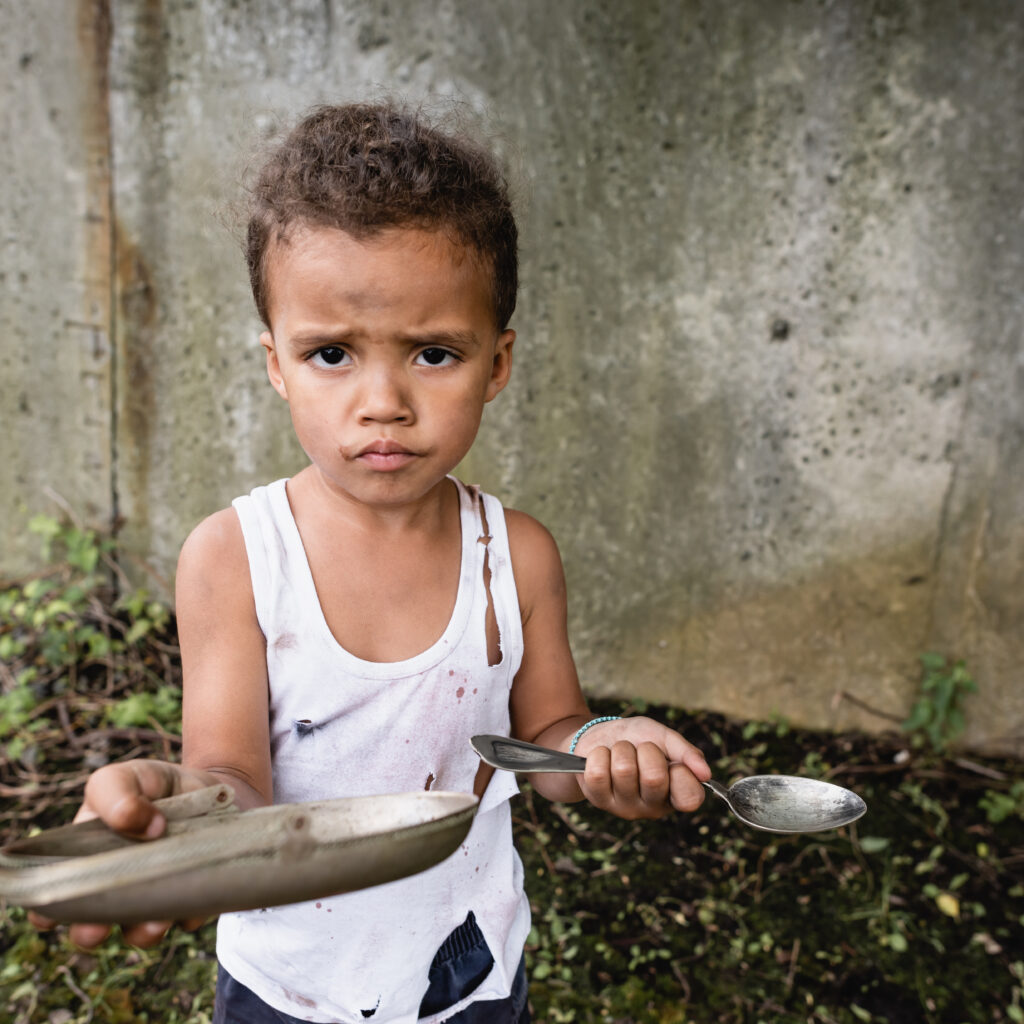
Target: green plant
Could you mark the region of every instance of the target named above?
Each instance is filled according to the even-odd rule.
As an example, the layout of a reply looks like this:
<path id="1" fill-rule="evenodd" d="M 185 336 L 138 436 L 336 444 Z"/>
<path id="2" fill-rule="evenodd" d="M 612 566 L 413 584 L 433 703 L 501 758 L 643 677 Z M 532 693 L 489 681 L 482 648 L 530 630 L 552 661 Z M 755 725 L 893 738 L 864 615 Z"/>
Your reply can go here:
<path id="1" fill-rule="evenodd" d="M 988 789 L 979 801 L 979 805 L 985 812 L 989 822 L 993 824 L 998 824 L 1006 820 L 1013 815 L 1024 818 L 1024 780 L 1018 780 L 1011 785 L 1008 792 Z"/>
<path id="2" fill-rule="evenodd" d="M 155 692 L 141 692 L 133 693 L 108 707 L 104 718 L 112 725 L 119 728 L 141 727 L 155 722 L 160 725 L 175 724 L 180 718 L 181 689 L 174 686 L 161 686 Z"/>
<path id="3" fill-rule="evenodd" d="M 152 664 L 166 653 L 153 648 L 170 626 L 170 610 L 141 590 L 133 590 L 116 562 L 114 541 L 78 524 L 39 514 L 30 521 L 29 529 L 39 536 L 46 569 L 0 589 L 0 740 L 3 744 L 2 771 L 14 773 L 6 784 L 15 784 L 19 770 L 39 771 L 55 747 L 55 738 L 65 740 L 76 760 L 93 767 L 110 758 L 111 738 L 105 726 L 121 730 L 153 726 L 176 730 L 180 722 L 180 687 L 153 676 Z M 32 782 L 35 790 L 46 790 L 47 782 Z"/>
<path id="4" fill-rule="evenodd" d="M 935 752 L 943 752 L 961 736 L 965 727 L 962 705 L 966 695 L 977 692 L 977 686 L 961 659 L 951 663 L 943 655 L 931 652 L 921 655 L 922 675 L 920 693 L 908 717 L 902 724 L 902 730 L 911 734 L 917 744 L 928 744 Z"/>
<path id="5" fill-rule="evenodd" d="M 126 613 L 127 623 L 112 617 L 102 611 L 102 599 L 111 586 L 111 575 L 118 571 L 112 557 L 113 541 L 74 524 L 62 524 L 51 517 L 39 515 L 30 520 L 29 529 L 42 537 L 42 554 L 49 567 L 45 572 L 0 592 L 0 660 L 19 665 L 17 671 L 36 664 L 62 669 L 86 662 L 106 659 L 143 639 L 151 631 L 164 629 L 169 618 L 169 610 L 140 590 L 124 594 L 114 603 L 114 610 Z"/>

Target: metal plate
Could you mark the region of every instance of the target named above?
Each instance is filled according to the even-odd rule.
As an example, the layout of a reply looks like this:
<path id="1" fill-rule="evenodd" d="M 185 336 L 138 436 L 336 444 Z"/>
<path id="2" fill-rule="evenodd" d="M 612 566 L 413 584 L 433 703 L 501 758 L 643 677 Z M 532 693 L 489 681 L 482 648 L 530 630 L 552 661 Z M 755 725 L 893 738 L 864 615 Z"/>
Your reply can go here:
<path id="1" fill-rule="evenodd" d="M 200 917 L 308 900 L 381 884 L 425 870 L 454 853 L 469 832 L 479 799 L 471 794 L 438 791 L 386 795 L 264 807 L 243 812 L 229 811 L 169 821 L 166 835 L 146 843 L 125 838 L 95 820 L 55 829 L 0 849 L 0 900 L 34 909 L 55 920 L 108 923 Z"/>

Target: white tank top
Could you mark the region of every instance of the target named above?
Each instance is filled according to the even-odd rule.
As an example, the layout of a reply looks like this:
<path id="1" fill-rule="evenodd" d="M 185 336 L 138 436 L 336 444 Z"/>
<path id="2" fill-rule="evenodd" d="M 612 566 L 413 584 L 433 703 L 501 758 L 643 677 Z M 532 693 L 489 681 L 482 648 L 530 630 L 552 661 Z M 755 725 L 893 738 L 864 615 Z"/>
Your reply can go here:
<path id="1" fill-rule="evenodd" d="M 233 502 L 242 526 L 259 624 L 266 637 L 274 798 L 279 803 L 434 789 L 471 792 L 480 761 L 468 742 L 475 733 L 509 734 L 509 691 L 522 657 L 522 629 L 503 510 L 498 500 L 452 479 L 459 492 L 462 539 L 460 584 L 453 614 L 442 636 L 430 648 L 407 660 L 390 663 L 364 662 L 338 645 L 326 622 L 282 479 Z M 519 791 L 513 774 L 498 771 L 491 778 L 466 841 L 455 854 L 426 872 L 357 892 L 289 906 L 221 915 L 216 953 L 227 971 L 272 1007 L 301 1020 L 350 1024 L 415 1024 L 432 960 L 445 938 L 473 912 L 496 963 L 469 998 L 423 1021 L 440 1022 L 472 1001 L 508 997 L 531 922 L 521 863 L 513 847 L 509 798 Z M 489 590 L 499 628 L 501 659 L 489 667 L 485 626 Z M 491 581 L 485 586 L 485 555 Z"/>

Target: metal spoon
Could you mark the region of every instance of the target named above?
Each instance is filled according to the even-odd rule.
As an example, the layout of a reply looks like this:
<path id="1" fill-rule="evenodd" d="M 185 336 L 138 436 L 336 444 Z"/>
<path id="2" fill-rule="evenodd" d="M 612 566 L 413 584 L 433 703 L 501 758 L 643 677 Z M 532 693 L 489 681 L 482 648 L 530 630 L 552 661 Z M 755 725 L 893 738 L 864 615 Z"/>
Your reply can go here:
<path id="1" fill-rule="evenodd" d="M 735 817 L 755 829 L 782 834 L 807 833 L 834 829 L 859 819 L 866 812 L 866 805 L 860 796 L 846 788 L 820 780 L 786 775 L 756 775 L 740 779 L 728 788 L 714 780 L 702 783 L 726 803 Z M 583 773 L 586 762 L 585 758 L 498 735 L 478 735 L 471 738 L 471 744 L 484 762 L 499 769 L 523 773 L 542 772 Z"/>

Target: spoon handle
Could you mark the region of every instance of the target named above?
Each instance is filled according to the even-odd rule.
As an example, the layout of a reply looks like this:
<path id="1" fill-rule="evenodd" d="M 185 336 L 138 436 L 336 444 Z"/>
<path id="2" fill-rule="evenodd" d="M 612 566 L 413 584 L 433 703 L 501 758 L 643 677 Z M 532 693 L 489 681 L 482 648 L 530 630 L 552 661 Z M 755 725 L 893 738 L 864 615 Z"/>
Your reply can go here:
<path id="1" fill-rule="evenodd" d="M 562 752 L 513 738 L 499 735 L 484 734 L 471 737 L 471 745 L 484 762 L 496 768 L 509 771 L 524 773 L 549 772 L 574 773 L 580 774 L 585 771 L 586 757 Z M 683 762 L 669 761 L 669 766 L 675 766 Z M 725 791 L 720 786 L 722 796 Z"/>
<path id="2" fill-rule="evenodd" d="M 712 779 L 711 780 L 703 781 L 703 785 L 717 796 L 729 803 L 730 799 L 728 789 L 716 780 Z"/>
<path id="3" fill-rule="evenodd" d="M 498 735 L 479 735 L 471 737 L 471 744 L 483 761 L 491 766 L 504 770 L 523 773 L 540 772 L 581 773 L 585 770 L 586 758 L 577 755 L 560 752 L 512 738 Z"/>

